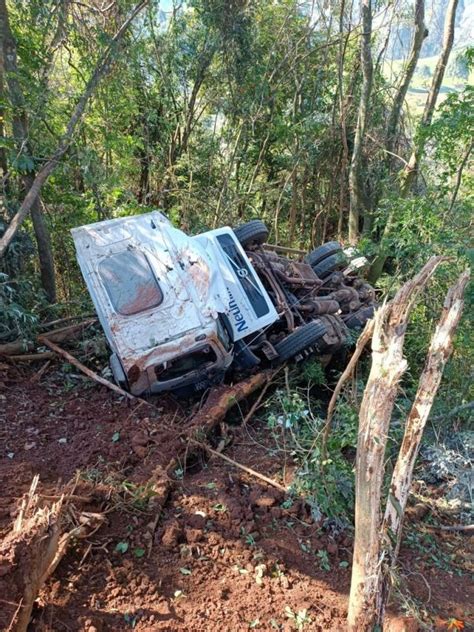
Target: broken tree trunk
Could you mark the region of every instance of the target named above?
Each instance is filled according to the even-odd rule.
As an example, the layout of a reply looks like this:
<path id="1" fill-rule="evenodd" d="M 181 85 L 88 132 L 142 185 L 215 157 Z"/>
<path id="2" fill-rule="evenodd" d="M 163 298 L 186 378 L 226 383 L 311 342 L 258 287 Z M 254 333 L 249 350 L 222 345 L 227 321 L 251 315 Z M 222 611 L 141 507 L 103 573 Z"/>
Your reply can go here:
<path id="1" fill-rule="evenodd" d="M 240 401 L 247 398 L 254 391 L 263 386 L 272 377 L 273 371 L 263 371 L 231 386 L 224 386 L 216 388 L 211 392 L 204 405 L 192 419 L 192 427 L 198 435 L 207 432 L 218 424 L 225 416 L 230 408 Z M 199 435 L 193 438 L 200 439 Z"/>
<path id="2" fill-rule="evenodd" d="M 376 603 L 380 552 L 381 500 L 385 452 L 389 426 L 399 381 L 406 369 L 407 364 L 403 354 L 403 344 L 409 315 L 417 296 L 432 276 L 438 266 L 446 258 L 433 256 L 416 276 L 399 290 L 393 300 L 381 307 L 375 314 L 372 344 L 372 365 L 360 408 L 356 466 L 355 536 L 351 586 L 348 619 L 348 629 L 352 632 L 360 632 L 373 629 L 375 624 Z"/>
<path id="3" fill-rule="evenodd" d="M 382 536 L 384 540 L 380 561 L 378 578 L 379 586 L 377 592 L 377 623 L 381 625 L 390 588 L 390 573 L 396 561 L 400 547 L 404 514 L 411 485 L 413 469 L 426 423 L 430 413 L 435 396 L 439 387 L 445 366 L 452 352 L 454 334 L 461 317 L 464 303 L 463 297 L 469 278 L 469 270 L 466 270 L 447 294 L 440 320 L 432 337 L 425 365 L 420 378 L 416 395 L 406 422 L 403 440 L 392 477 L 382 529 Z"/>
<path id="4" fill-rule="evenodd" d="M 29 626 L 32 610 L 40 591 L 48 577 L 53 573 L 66 551 L 69 543 L 73 538 L 86 536 L 92 520 L 100 524 L 104 518 L 99 514 L 82 514 L 78 526 L 66 532 L 64 528 L 66 524 L 64 509 L 67 493 L 59 495 L 59 500 L 50 505 L 44 506 L 44 499 L 37 492 L 39 477 L 35 475 L 28 493 L 23 500 L 12 531 L 5 537 L 0 545 L 0 593 L 2 597 L 0 612 L 0 629 L 15 632 L 26 632 Z"/>

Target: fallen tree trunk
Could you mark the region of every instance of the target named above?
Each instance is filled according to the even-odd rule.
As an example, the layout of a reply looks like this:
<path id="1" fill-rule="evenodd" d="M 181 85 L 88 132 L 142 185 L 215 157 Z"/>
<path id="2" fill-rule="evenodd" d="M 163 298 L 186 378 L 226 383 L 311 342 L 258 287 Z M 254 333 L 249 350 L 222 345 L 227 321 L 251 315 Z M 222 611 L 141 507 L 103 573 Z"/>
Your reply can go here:
<path id="1" fill-rule="evenodd" d="M 376 311 L 372 344 L 372 365 L 360 409 L 356 464 L 355 537 L 348 619 L 348 629 L 352 632 L 360 632 L 374 630 L 380 554 L 381 500 L 385 453 L 389 426 L 399 382 L 408 365 L 402 353 L 408 318 L 416 298 L 432 276 L 440 263 L 445 259 L 441 257 L 432 257 L 416 277 L 401 287 L 394 299 Z"/>
<path id="2" fill-rule="evenodd" d="M 266 384 L 271 378 L 273 372 L 269 370 L 258 373 L 232 386 L 221 386 L 213 389 L 202 408 L 198 412 L 192 419 L 192 427 L 195 435 L 206 433 L 222 421 L 229 410 L 237 403 L 245 399 L 256 390 Z M 193 438 L 200 439 L 199 435 Z"/>
<path id="3" fill-rule="evenodd" d="M 6 356 L 7 360 L 14 363 L 19 362 L 36 362 L 54 359 L 57 355 L 52 352 L 41 352 L 37 353 L 33 353 L 17 355 L 12 355 Z"/>
<path id="4" fill-rule="evenodd" d="M 80 323 L 56 329 L 51 331 L 46 334 L 41 335 L 36 338 L 35 342 L 27 342 L 20 340 L 18 340 L 0 345 L 0 356 L 20 355 L 34 350 L 36 346 L 40 346 L 45 343 L 40 339 L 47 334 L 48 339 L 54 342 L 61 342 L 72 339 L 84 331 L 88 327 L 97 322 L 97 318 L 90 318 Z"/>

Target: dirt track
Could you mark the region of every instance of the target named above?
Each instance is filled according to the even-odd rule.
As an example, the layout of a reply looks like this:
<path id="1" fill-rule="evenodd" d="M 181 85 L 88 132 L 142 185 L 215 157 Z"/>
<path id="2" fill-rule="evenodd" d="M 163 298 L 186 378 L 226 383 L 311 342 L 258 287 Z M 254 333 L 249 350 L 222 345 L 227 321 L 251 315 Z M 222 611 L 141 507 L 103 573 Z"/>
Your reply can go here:
<path id="1" fill-rule="evenodd" d="M 202 455 L 176 467 L 177 482 L 154 530 L 154 514 L 148 511 L 149 489 L 146 485 L 158 467 L 164 467 L 179 450 L 186 412 L 170 399 L 156 400 L 157 410 L 120 401 L 115 395 L 86 381 L 65 389 L 62 373 L 52 370 L 39 383 L 31 383 L 30 376 L 10 369 L 0 375 L 5 417 L 0 427 L 0 487 L 0 534 L 5 535 L 11 526 L 22 494 L 27 491 L 34 473 L 40 473 L 40 492 L 50 494 L 81 472 L 76 492 L 94 496 L 86 510 L 106 512 L 106 524 L 89 539 L 78 541 L 63 560 L 42 594 L 31 630 L 100 632 L 125 630 L 212 631 L 296 629 L 295 615 L 306 609 L 309 619 L 302 630 L 344 630 L 350 575 L 351 540 L 347 533 L 330 533 L 313 522 L 305 507 L 297 502 L 288 508 L 282 494 L 217 458 L 209 460 Z M 226 433 L 231 442 L 225 453 L 237 461 L 288 484 L 291 480 L 293 467 L 290 458 L 272 453 L 267 430 L 256 421 L 246 429 L 233 425 Z M 441 569 L 423 568 L 411 552 L 401 558 L 409 572 L 422 574 L 431 587 L 431 600 L 427 608 L 444 618 L 456 615 L 469 628 L 469 609 L 474 600 L 467 576 L 456 577 Z M 428 600 L 425 582 L 412 573 L 410 583 L 420 601 Z M 6 605 L 0 618 L 0 629 L 6 629 L 11 606 Z M 0 577 L 0 596 L 8 595 L 8 577 Z M 325 554 L 330 570 L 323 569 Z"/>

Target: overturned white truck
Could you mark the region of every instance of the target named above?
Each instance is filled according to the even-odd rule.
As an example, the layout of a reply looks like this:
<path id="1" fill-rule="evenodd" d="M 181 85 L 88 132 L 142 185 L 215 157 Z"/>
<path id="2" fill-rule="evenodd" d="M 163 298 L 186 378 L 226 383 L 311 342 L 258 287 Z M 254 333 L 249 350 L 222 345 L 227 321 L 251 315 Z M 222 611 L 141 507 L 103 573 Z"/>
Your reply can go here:
<path id="1" fill-rule="evenodd" d="M 347 328 L 360 329 L 373 312 L 375 301 L 373 289 L 357 276 L 357 266 L 349 263 L 337 241 L 324 244 L 307 255 L 302 262 L 278 255 L 273 246 L 265 245 L 269 232 L 261 220 L 253 220 L 234 229 L 224 227 L 191 237 L 174 227 L 162 213 L 155 211 L 147 214 L 109 220 L 72 229 L 79 264 L 112 352 L 110 363 L 115 380 L 135 395 L 171 391 L 189 394 L 219 383 L 229 370 L 250 371 L 263 363 L 276 363 L 314 353 L 329 354 L 342 347 L 350 337 Z"/>

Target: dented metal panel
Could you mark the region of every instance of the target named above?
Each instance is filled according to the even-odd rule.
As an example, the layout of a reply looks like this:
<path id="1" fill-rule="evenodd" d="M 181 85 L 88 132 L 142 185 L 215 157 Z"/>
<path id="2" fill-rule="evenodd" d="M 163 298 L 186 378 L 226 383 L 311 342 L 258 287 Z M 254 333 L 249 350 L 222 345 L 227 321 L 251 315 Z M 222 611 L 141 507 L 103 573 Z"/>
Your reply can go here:
<path id="1" fill-rule="evenodd" d="M 121 359 L 125 372 L 156 347 L 181 338 L 187 333 L 213 327 L 217 314 L 225 311 L 226 287 L 212 276 L 212 262 L 206 252 L 180 231 L 176 230 L 158 213 L 151 213 L 146 215 L 107 221 L 78 228 L 72 230 L 82 272 L 110 344 Z M 123 284 L 122 291 L 125 313 L 114 305 L 114 297 L 110 290 L 114 276 L 113 265 L 124 261 L 127 257 L 142 264 L 131 265 L 129 278 L 115 270 L 115 274 Z M 144 265 L 149 266 L 150 273 L 147 278 L 143 273 Z"/>
<path id="2" fill-rule="evenodd" d="M 109 220 L 73 229 L 72 233 L 81 269 L 109 344 L 119 360 L 131 391 L 136 392 L 154 388 L 159 379 L 154 368 L 160 366 L 165 373 L 167 363 L 199 347 L 199 341 L 204 341 L 212 346 L 218 368 L 225 370 L 232 361 L 231 351 L 224 348 L 218 334 L 218 322 L 219 314 L 228 316 L 236 340 L 260 329 L 277 318 L 276 312 L 266 292 L 254 273 L 253 283 L 262 301 L 268 304 L 263 318 L 257 316 L 239 280 L 238 274 L 247 266 L 247 277 L 252 276 L 251 263 L 230 229 L 222 229 L 191 238 L 176 228 L 160 213 L 153 212 L 143 215 Z M 238 266 L 227 258 L 217 240 L 223 234 L 230 240 L 242 263 Z"/>

